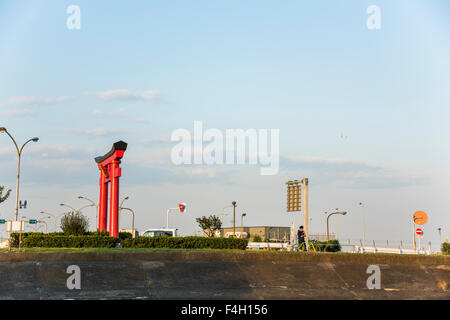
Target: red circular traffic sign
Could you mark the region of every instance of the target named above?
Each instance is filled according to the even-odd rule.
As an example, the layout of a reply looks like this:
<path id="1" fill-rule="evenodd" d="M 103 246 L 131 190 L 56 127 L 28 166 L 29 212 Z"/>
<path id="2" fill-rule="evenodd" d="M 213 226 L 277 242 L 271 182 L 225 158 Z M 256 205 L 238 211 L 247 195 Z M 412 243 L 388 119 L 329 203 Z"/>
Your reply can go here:
<path id="1" fill-rule="evenodd" d="M 418 235 L 422 235 L 423 234 L 423 230 L 419 228 L 416 229 L 416 234 Z"/>

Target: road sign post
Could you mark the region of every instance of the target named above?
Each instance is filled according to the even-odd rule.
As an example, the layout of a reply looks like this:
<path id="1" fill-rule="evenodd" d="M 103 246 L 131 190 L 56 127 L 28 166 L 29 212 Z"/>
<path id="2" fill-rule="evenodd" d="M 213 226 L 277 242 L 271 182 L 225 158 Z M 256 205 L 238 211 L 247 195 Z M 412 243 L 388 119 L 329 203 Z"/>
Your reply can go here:
<path id="1" fill-rule="evenodd" d="M 417 236 L 419 240 L 419 254 L 421 251 L 421 239 L 424 238 L 424 233 L 422 229 L 421 228 L 417 228 L 416 231 Z"/>
<path id="2" fill-rule="evenodd" d="M 179 210 L 181 213 L 185 213 L 186 211 L 186 203 L 183 202 L 183 203 L 178 204 L 178 208 L 169 208 L 166 212 L 166 229 L 170 228 L 169 227 L 169 212 L 171 211 L 175 211 Z"/>
<path id="3" fill-rule="evenodd" d="M 413 231 L 414 247 L 415 251 L 416 249 L 416 230 L 415 225 L 423 225 L 428 221 L 428 217 L 426 213 L 423 211 L 416 211 L 413 216 Z M 419 244 L 419 251 L 420 249 L 420 242 Z"/>

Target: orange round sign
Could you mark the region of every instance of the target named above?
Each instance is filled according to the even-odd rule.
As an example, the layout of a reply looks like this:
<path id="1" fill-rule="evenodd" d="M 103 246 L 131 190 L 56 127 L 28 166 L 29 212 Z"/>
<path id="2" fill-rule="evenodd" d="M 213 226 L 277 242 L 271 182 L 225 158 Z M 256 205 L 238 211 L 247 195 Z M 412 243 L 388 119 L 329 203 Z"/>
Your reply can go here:
<path id="1" fill-rule="evenodd" d="M 423 225 L 427 222 L 428 218 L 427 214 L 425 212 L 421 211 L 418 211 L 414 213 L 413 217 L 414 223 L 419 225 Z"/>

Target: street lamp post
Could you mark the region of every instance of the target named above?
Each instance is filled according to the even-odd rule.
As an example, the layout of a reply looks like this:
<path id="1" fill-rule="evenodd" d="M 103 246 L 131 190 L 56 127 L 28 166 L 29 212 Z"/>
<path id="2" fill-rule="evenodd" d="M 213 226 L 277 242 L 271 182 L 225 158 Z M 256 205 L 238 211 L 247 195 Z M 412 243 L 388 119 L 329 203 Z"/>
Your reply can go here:
<path id="1" fill-rule="evenodd" d="M 53 217 L 54 219 L 54 231 L 56 234 L 57 228 L 57 218 L 63 215 L 64 214 L 59 215 L 55 215 L 44 211 L 39 212 L 42 214 L 45 214 L 49 216 L 49 217 Z"/>
<path id="2" fill-rule="evenodd" d="M 125 210 L 129 211 L 132 215 L 132 237 L 135 238 L 135 230 L 134 226 L 135 214 L 133 210 L 129 208 L 122 208 L 121 206 L 120 211 Z"/>
<path id="3" fill-rule="evenodd" d="M 363 244 L 365 244 L 365 220 L 364 209 L 364 205 L 361 201 L 359 204 L 360 205 L 362 209 L 362 213 L 363 229 Z"/>
<path id="4" fill-rule="evenodd" d="M 73 210 L 72 211 L 76 214 L 78 213 L 76 209 L 69 205 L 62 203 L 60 203 L 60 206 L 64 206 L 69 208 Z"/>
<path id="5" fill-rule="evenodd" d="M 17 152 L 18 161 L 17 159 L 17 172 L 16 193 L 16 201 L 15 208 L 14 221 L 17 221 L 18 217 L 19 192 L 20 171 L 20 164 L 21 156 L 23 149 L 25 145 L 32 141 L 36 142 L 40 139 L 37 137 L 35 137 L 28 140 L 19 148 L 16 142 L 9 132 L 7 130 L 5 127 L 0 127 L 0 133 L 5 133 L 10 137 L 13 142 Z"/>
<path id="6" fill-rule="evenodd" d="M 233 238 L 237 237 L 235 235 L 235 213 L 236 205 L 236 201 L 234 201 L 232 202 L 233 210 Z"/>
<path id="7" fill-rule="evenodd" d="M 335 215 L 333 214 L 337 214 L 346 215 L 348 213 L 344 211 L 337 211 L 339 212 L 334 212 L 329 214 L 327 217 L 327 243 L 329 240 L 329 220 L 330 216 Z"/>
<path id="8" fill-rule="evenodd" d="M 241 227 L 243 227 L 243 217 L 247 216 L 246 215 L 246 213 L 243 213 L 241 216 Z"/>
<path id="9" fill-rule="evenodd" d="M 129 199 L 129 196 L 126 196 L 121 202 L 119 206 L 119 220 L 118 225 L 120 226 L 120 214 L 122 210 L 122 209 L 132 211 L 131 209 L 127 208 L 123 208 L 123 205 L 124 201 Z M 133 238 L 134 236 L 134 212 L 132 212 L 133 216 L 132 230 Z M 120 227 L 119 228 L 120 231 Z"/>
<path id="10" fill-rule="evenodd" d="M 47 234 L 47 225 L 46 221 L 40 220 L 38 220 L 37 223 L 43 223 L 45 226 L 45 234 Z"/>
<path id="11" fill-rule="evenodd" d="M 90 207 L 95 205 L 92 204 L 86 205 L 82 207 L 81 207 L 78 209 L 76 209 L 69 205 L 62 203 L 61 202 L 60 206 L 64 206 L 69 208 L 72 209 L 75 214 L 80 214 L 84 208 Z"/>
<path id="12" fill-rule="evenodd" d="M 92 200 L 82 196 L 78 196 L 78 199 L 83 199 L 88 201 L 91 202 L 91 206 L 95 206 L 96 208 L 96 220 L 95 220 L 98 227 L 98 204 L 96 203 Z"/>
<path id="13" fill-rule="evenodd" d="M 442 247 L 441 232 L 441 228 L 438 228 L 439 238 L 439 250 L 442 251 Z"/>

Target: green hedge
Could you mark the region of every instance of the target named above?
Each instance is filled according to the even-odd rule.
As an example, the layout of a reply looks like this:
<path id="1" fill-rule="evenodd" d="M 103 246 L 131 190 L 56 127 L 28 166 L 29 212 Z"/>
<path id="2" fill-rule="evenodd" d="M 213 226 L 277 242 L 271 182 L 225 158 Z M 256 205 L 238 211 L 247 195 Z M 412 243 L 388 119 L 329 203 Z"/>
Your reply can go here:
<path id="1" fill-rule="evenodd" d="M 33 247 L 41 247 L 54 248 L 58 247 L 71 248 L 113 248 L 117 246 L 120 240 L 120 239 L 112 237 L 92 236 L 88 235 L 86 236 L 33 236 L 25 238 L 22 243 L 22 246 L 30 248 Z"/>
<path id="2" fill-rule="evenodd" d="M 132 233 L 128 232 L 119 232 L 119 239 L 123 240 L 126 239 L 132 239 Z"/>
<path id="3" fill-rule="evenodd" d="M 339 241 L 337 240 L 323 241 L 325 242 L 317 241 L 314 240 L 309 242 L 311 243 L 309 244 L 313 245 L 316 250 L 322 252 L 339 252 L 341 251 L 341 247 Z"/>
<path id="4" fill-rule="evenodd" d="M 11 233 L 10 242 L 11 247 L 18 247 L 19 243 L 19 233 Z M 21 234 L 22 244 L 23 242 L 23 241 L 26 237 L 35 236 L 41 236 L 45 234 L 41 232 L 26 232 Z"/>
<path id="5" fill-rule="evenodd" d="M 109 237 L 104 233 L 94 232 L 90 232 L 82 236 L 67 236 L 60 232 L 47 234 L 39 233 L 22 233 L 22 247 L 75 248 L 92 248 L 96 247 L 103 248 L 115 248 L 119 243 L 125 248 L 166 248 L 189 249 L 236 249 L 245 250 L 248 243 L 248 239 L 218 238 L 194 237 L 169 237 L 165 236 L 153 237 L 138 237 L 133 240 L 130 233 L 120 233 L 119 238 Z M 11 240 L 12 247 L 18 247 L 19 237 L 19 233 L 11 233 Z"/>
<path id="6" fill-rule="evenodd" d="M 441 251 L 443 253 L 450 253 L 450 243 L 448 243 L 444 242 L 443 244 L 442 242 Z"/>
<path id="7" fill-rule="evenodd" d="M 141 236 L 134 239 L 126 239 L 122 242 L 123 248 L 167 248 L 190 249 L 236 249 L 245 250 L 249 241 L 245 239 L 222 238 L 194 237 L 193 236 L 187 237 L 168 237 L 164 236 L 146 237 Z"/>
<path id="8" fill-rule="evenodd" d="M 113 248 L 117 246 L 120 241 L 120 239 L 112 237 L 96 235 L 71 236 L 67 236 L 59 234 L 50 234 L 46 235 L 39 233 L 23 233 L 21 246 L 29 248 L 34 247 L 61 248 Z M 13 247 L 18 247 L 19 234 L 12 234 L 11 241 Z"/>

